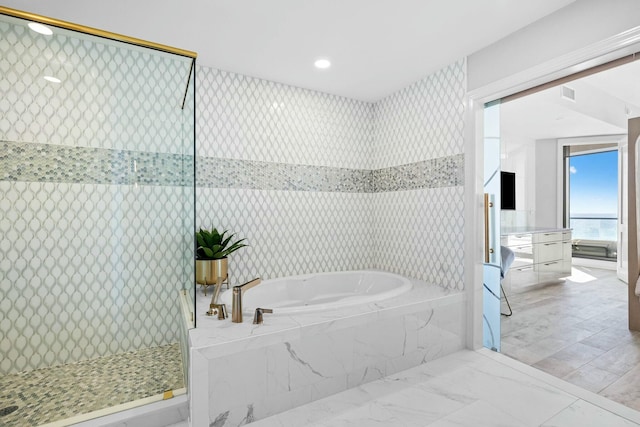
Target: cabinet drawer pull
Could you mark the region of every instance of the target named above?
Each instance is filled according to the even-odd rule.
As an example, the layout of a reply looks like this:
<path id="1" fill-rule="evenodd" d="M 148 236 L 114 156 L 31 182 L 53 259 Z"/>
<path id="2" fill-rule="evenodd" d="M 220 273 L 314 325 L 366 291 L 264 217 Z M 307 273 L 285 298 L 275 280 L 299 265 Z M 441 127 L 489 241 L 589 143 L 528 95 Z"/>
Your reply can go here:
<path id="1" fill-rule="evenodd" d="M 531 269 L 533 269 L 533 266 L 525 266 L 527 267 L 523 267 L 516 269 L 519 271 L 523 271 Z"/>
<path id="2" fill-rule="evenodd" d="M 546 266 L 548 266 L 560 263 L 557 261 L 555 261 L 553 262 L 543 264 Z"/>
<path id="3" fill-rule="evenodd" d="M 546 243 L 543 245 L 547 246 L 554 245 L 558 244 L 558 242 L 554 242 L 552 243 Z"/>

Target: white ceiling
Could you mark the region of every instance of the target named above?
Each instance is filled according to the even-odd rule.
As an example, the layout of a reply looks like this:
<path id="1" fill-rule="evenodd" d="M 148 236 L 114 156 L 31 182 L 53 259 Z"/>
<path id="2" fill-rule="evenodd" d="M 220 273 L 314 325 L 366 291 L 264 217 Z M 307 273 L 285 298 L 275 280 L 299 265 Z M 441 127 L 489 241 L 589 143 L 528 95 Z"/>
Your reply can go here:
<path id="1" fill-rule="evenodd" d="M 611 69 L 605 72 L 592 75 L 582 79 L 586 82 L 605 91 L 629 104 L 636 106 L 640 106 L 640 62 L 636 61 L 629 64 Z M 636 113 L 640 113 L 639 109 Z"/>
<path id="2" fill-rule="evenodd" d="M 570 3 L 575 0 L 543 0 L 529 1 L 507 0 L 114 0 L 105 1 L 72 0 L 3 0 L 5 6 L 198 52 L 199 64 L 297 86 L 367 101 L 378 100 L 446 65 L 476 51 Z M 314 60 L 321 56 L 330 58 L 333 64 L 329 70 L 319 71 L 312 66 Z"/>
<path id="3" fill-rule="evenodd" d="M 566 138 L 601 135 L 626 134 L 627 128 L 628 117 L 636 117 L 640 115 L 640 61 L 637 61 L 565 84 L 575 91 L 575 101 L 563 100 L 561 87 L 555 87 L 503 104 L 500 111 L 501 131 L 505 143 L 525 143 L 535 140 L 551 138 Z"/>

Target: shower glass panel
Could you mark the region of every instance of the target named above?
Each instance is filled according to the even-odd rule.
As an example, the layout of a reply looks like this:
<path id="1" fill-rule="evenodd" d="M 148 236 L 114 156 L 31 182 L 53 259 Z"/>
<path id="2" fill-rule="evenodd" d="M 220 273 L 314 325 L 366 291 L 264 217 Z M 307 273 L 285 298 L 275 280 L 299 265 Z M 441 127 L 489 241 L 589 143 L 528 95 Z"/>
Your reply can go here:
<path id="1" fill-rule="evenodd" d="M 184 392 L 185 384 L 181 359 L 181 293 L 193 291 L 194 153 L 194 58 L 50 26 L 51 34 L 37 33 L 23 20 L 0 8 L 0 139 L 0 393 L 0 425 L 38 425 L 70 418 L 76 421 L 91 417 L 90 412 L 162 395 L 165 391 Z"/>
<path id="2" fill-rule="evenodd" d="M 496 351 L 500 351 L 500 319 L 501 274 L 500 233 L 500 138 L 499 118 L 500 114 L 500 103 L 486 105 L 484 112 L 484 239 L 483 296 L 483 346 Z"/>

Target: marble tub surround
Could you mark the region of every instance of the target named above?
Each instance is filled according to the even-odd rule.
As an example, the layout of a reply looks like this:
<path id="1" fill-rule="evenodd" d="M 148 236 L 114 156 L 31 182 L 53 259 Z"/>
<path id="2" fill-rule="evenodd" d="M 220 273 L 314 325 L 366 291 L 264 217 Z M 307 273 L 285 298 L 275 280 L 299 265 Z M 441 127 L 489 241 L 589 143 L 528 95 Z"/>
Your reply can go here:
<path id="1" fill-rule="evenodd" d="M 529 426 L 560 427 L 623 427 L 640 425 L 640 413 L 532 369 L 497 353 L 483 349 L 477 352 L 465 350 L 377 380 L 343 392 L 258 421 L 251 425 L 257 427 L 282 427 L 307 426 L 314 427 L 369 426 L 402 427 L 505 426 L 516 427 Z"/>
<path id="2" fill-rule="evenodd" d="M 263 418 L 426 362 L 464 348 L 465 294 L 413 280 L 413 290 L 398 297 L 373 303 L 297 315 L 266 314 L 262 325 L 251 324 L 252 313 L 244 313 L 245 323 L 235 324 L 228 319 L 222 321 L 197 313 L 198 328 L 190 332 L 191 348 L 191 425 L 234 425 Z"/>

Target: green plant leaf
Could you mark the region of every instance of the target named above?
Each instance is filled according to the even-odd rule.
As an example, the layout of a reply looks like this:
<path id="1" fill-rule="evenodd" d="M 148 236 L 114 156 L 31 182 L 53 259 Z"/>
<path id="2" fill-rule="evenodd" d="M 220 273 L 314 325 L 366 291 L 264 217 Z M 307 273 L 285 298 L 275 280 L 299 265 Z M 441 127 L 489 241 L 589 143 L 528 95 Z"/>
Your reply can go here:
<path id="1" fill-rule="evenodd" d="M 205 245 L 206 247 L 210 247 L 217 243 L 214 235 L 211 233 L 207 231 L 206 230 L 203 234 L 204 239 L 205 241 Z"/>
<path id="2" fill-rule="evenodd" d="M 227 255 L 243 247 L 245 247 L 248 245 L 242 243 L 242 242 L 247 239 L 241 239 L 233 244 L 228 248 L 224 251 L 228 254 Z"/>
<path id="3" fill-rule="evenodd" d="M 232 234 L 224 240 L 221 244 L 221 245 L 224 249 L 228 244 L 229 242 L 235 234 Z"/>
<path id="4" fill-rule="evenodd" d="M 222 235 L 218 232 L 216 228 L 213 228 L 212 232 L 211 233 L 212 239 L 212 243 L 216 245 L 218 245 L 222 242 L 222 238 L 223 238 L 224 233 L 223 231 Z"/>
<path id="5" fill-rule="evenodd" d="M 248 245 L 241 243 L 247 239 L 241 239 L 228 246 L 236 234 L 234 233 L 226 237 L 228 230 L 226 230 L 221 233 L 214 227 L 211 231 L 200 228 L 196 235 L 196 240 L 197 244 L 196 255 L 199 259 L 219 259 L 224 258 L 229 254 Z"/>
<path id="6" fill-rule="evenodd" d="M 215 254 L 214 251 L 209 248 L 203 247 L 202 246 L 202 250 L 205 256 L 210 259 L 215 259 L 213 258 Z"/>

